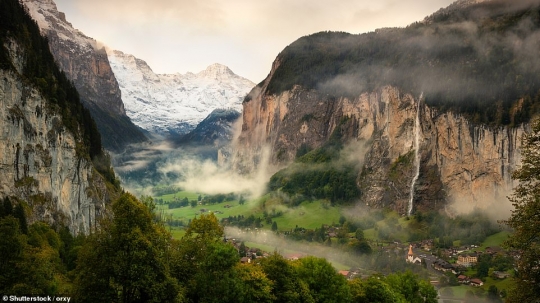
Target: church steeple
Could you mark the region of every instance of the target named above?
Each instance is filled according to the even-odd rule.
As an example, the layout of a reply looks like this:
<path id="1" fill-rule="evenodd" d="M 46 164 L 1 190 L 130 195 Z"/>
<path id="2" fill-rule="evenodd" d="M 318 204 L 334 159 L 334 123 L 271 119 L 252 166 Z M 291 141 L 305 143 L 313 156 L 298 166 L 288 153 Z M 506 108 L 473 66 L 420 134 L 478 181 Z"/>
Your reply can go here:
<path id="1" fill-rule="evenodd" d="M 417 257 L 414 257 L 413 249 L 411 244 L 409 247 L 408 255 L 407 256 L 406 260 L 407 262 L 415 264 L 416 263 L 421 263 L 421 259 Z"/>

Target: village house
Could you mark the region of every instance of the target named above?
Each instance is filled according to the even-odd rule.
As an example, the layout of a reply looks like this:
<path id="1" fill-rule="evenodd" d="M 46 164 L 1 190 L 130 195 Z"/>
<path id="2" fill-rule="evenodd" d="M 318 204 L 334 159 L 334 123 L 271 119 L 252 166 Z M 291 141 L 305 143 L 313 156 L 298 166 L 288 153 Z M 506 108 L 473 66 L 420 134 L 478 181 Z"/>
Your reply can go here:
<path id="1" fill-rule="evenodd" d="M 470 253 L 472 254 L 468 254 L 458 255 L 458 259 L 456 263 L 461 266 L 466 267 L 470 267 L 475 265 L 478 261 L 478 255 L 475 253 Z"/>
<path id="2" fill-rule="evenodd" d="M 471 279 L 470 281 L 470 285 L 478 287 L 483 286 L 484 282 L 479 279 L 474 278 L 476 279 Z"/>
<path id="3" fill-rule="evenodd" d="M 431 251 L 433 249 L 434 245 L 434 241 L 433 239 L 429 239 L 427 240 L 423 240 L 420 244 L 421 248 L 427 251 Z"/>
<path id="4" fill-rule="evenodd" d="M 510 274 L 509 274 L 505 272 L 498 271 L 494 271 L 493 274 L 494 277 L 500 279 L 504 279 L 510 277 Z"/>
<path id="5" fill-rule="evenodd" d="M 497 246 L 493 246 L 495 247 L 488 247 L 485 249 L 485 253 L 492 255 L 496 255 L 496 254 L 504 252 L 504 251 L 501 247 Z"/>
<path id="6" fill-rule="evenodd" d="M 305 255 L 298 253 L 294 253 L 286 255 L 286 259 L 288 259 L 290 261 L 294 261 L 299 259 L 303 257 Z"/>
<path id="7" fill-rule="evenodd" d="M 449 271 L 454 273 L 455 274 L 456 272 L 454 268 L 451 264 L 447 262 L 442 260 L 439 260 L 432 263 L 433 268 L 436 270 L 444 272 L 448 272 Z"/>
<path id="8" fill-rule="evenodd" d="M 344 276 L 345 278 L 350 279 L 350 272 L 346 270 L 341 270 L 340 269 L 339 274 Z"/>
<path id="9" fill-rule="evenodd" d="M 469 277 L 468 277 L 464 275 L 459 275 L 457 278 L 458 282 L 462 284 L 469 284 L 470 280 Z"/>
<path id="10" fill-rule="evenodd" d="M 353 279 L 359 276 L 361 272 L 361 269 L 359 268 L 353 268 L 349 269 L 349 276 L 348 274 L 349 279 Z M 362 278 L 364 278 L 363 276 Z"/>

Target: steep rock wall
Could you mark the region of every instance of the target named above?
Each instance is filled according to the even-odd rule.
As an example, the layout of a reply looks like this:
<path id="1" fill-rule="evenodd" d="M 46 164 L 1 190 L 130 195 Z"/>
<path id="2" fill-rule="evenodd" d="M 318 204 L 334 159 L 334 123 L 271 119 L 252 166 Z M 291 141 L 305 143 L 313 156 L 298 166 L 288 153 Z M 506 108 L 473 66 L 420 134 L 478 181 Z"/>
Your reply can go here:
<path id="1" fill-rule="evenodd" d="M 234 154 L 234 166 L 241 171 L 252 171 L 258 167 L 258 163 L 266 159 L 277 167 L 285 165 L 293 160 L 298 149 L 303 145 L 313 148 L 319 147 L 328 140 L 336 127 L 340 127 L 346 142 L 362 142 L 363 148 L 357 150 L 359 160 L 363 162 L 363 168 L 358 177 L 358 184 L 362 191 L 362 202 L 372 206 L 388 206 L 406 214 L 410 197 L 410 188 L 415 170 L 413 158 L 415 136 L 419 136 L 420 175 L 414 189 L 413 209 L 444 209 L 451 203 L 459 203 L 453 208 L 480 207 L 488 200 L 503 199 L 512 186 L 511 173 L 519 162 L 519 138 L 524 128 L 492 128 L 472 124 L 461 116 L 450 113 L 440 113 L 424 104 L 416 97 L 401 93 L 398 88 L 387 86 L 373 92 L 363 94 L 354 99 L 336 98 L 321 94 L 314 90 L 305 90 L 298 86 L 277 96 L 264 94 L 270 75 L 264 83 L 253 90 L 244 104 L 242 131 L 237 141 Z M 415 129 L 417 109 L 420 127 Z M 351 118 L 343 124 L 343 117 Z M 271 151 L 264 157 L 264 150 Z"/>
<path id="2" fill-rule="evenodd" d="M 59 66 L 74 83 L 82 97 L 89 107 L 99 107 L 113 114 L 120 115 L 125 115 L 125 110 L 122 102 L 120 89 L 109 63 L 105 48 L 99 45 L 96 40 L 86 36 L 81 32 L 73 28 L 66 18 L 65 14 L 58 11 L 56 5 L 53 0 L 24 0 L 23 2 L 34 20 L 38 23 L 42 33 L 48 38 L 50 48 Z"/>
<path id="3" fill-rule="evenodd" d="M 32 17 L 38 24 L 43 35 L 48 38 L 51 52 L 60 67 L 73 82 L 79 93 L 84 104 L 91 112 L 101 134 L 104 147 L 110 150 L 121 151 L 127 144 L 147 141 L 146 137 L 131 121 L 126 114 L 122 100 L 120 88 L 110 65 L 105 48 L 94 39 L 86 36 L 67 21 L 64 13 L 59 12 L 53 0 L 24 0 L 23 2 Z"/>
<path id="4" fill-rule="evenodd" d="M 33 211 L 30 217 L 31 221 L 40 220 L 67 225 L 73 233 L 87 233 L 95 226 L 96 220 L 105 210 L 105 202 L 111 200 L 102 177 L 96 172 L 90 162 L 83 158 L 78 157 L 76 150 L 77 146 L 74 136 L 63 127 L 61 117 L 52 111 L 47 101 L 43 99 L 37 90 L 27 86 L 16 73 L 0 70 L 0 196 L 17 196 L 28 202 Z"/>

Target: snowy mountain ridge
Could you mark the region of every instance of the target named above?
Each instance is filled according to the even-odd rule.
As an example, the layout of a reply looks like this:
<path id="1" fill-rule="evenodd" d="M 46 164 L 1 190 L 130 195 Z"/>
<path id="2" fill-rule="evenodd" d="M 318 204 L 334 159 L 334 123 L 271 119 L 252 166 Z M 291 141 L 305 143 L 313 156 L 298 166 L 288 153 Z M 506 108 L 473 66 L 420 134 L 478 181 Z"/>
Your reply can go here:
<path id="1" fill-rule="evenodd" d="M 71 23 L 67 21 L 64 13 L 58 11 L 57 7 L 54 1 L 50 0 L 23 0 L 24 5 L 28 8 L 32 18 L 37 22 L 42 32 L 52 31 L 56 31 L 60 39 L 65 43 L 72 43 L 74 48 L 78 48 L 82 50 L 89 51 L 98 48 L 97 41 L 87 36 L 79 30 L 74 28 Z"/>
<path id="2" fill-rule="evenodd" d="M 74 84 L 85 107 L 90 110 L 100 132 L 103 144 L 107 150 L 117 152 L 121 151 L 129 144 L 148 141 L 140 128 L 133 124 L 126 114 L 121 97 L 121 90 L 110 66 L 104 46 L 96 40 L 87 36 L 68 22 L 64 13 L 59 11 L 53 0 L 24 0 L 22 1 L 31 17 L 35 20 L 39 27 L 42 35 L 47 37 L 50 49 L 56 62 Z"/>
<path id="3" fill-rule="evenodd" d="M 229 108 L 241 112 L 243 99 L 255 84 L 249 80 L 235 74 L 226 66 L 217 63 L 196 74 L 189 72 L 185 74 L 156 74 L 145 61 L 117 50 L 107 50 L 108 56 L 113 71 L 122 91 L 122 98 L 127 114 L 136 125 L 151 132 L 164 135 L 171 134 L 185 134 L 194 128 L 215 109 L 222 108 Z"/>

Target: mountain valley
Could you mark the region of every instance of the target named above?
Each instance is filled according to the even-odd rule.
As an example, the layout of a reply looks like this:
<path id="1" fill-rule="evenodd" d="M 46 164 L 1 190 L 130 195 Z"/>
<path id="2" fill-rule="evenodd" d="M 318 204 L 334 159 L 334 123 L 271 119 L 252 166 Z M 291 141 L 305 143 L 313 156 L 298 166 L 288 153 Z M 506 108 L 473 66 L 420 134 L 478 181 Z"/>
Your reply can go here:
<path id="1" fill-rule="evenodd" d="M 52 0 L 0 0 L 0 234 L 0 250 L 6 261 L 0 264 L 0 291 L 10 295 L 69 295 L 82 302 L 185 302 L 376 302 L 378 293 L 388 299 L 380 302 L 530 302 L 539 294 L 537 256 L 539 241 L 536 220 L 538 185 L 538 139 L 540 135 L 540 67 L 535 60 L 540 51 L 540 0 L 460 0 L 404 28 L 384 28 L 361 34 L 325 31 L 300 37 L 278 53 L 266 78 L 257 84 L 233 73 L 227 66 L 216 63 L 197 73 L 157 74 L 144 60 L 100 44 L 73 27 Z"/>

